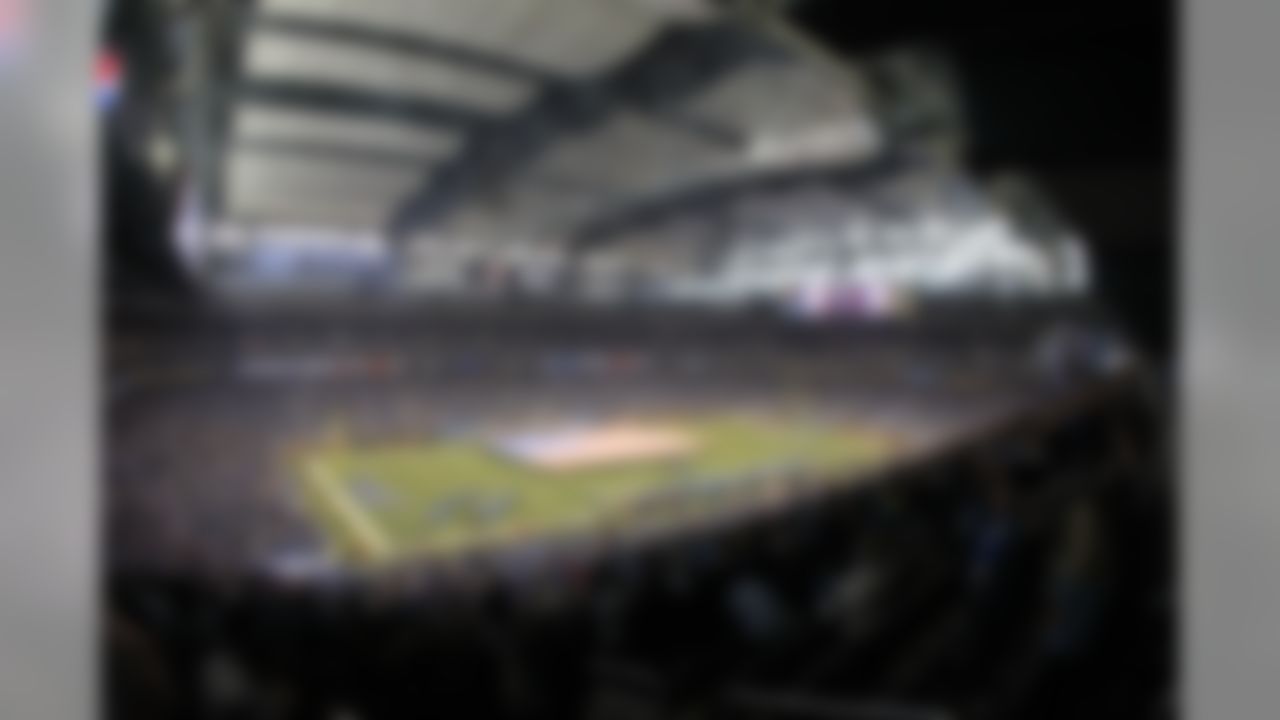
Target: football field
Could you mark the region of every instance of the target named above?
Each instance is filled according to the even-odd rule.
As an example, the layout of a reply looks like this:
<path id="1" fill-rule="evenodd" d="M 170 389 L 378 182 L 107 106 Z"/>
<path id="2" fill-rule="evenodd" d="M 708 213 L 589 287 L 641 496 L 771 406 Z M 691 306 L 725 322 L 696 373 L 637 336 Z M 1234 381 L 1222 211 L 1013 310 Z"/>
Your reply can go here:
<path id="1" fill-rule="evenodd" d="M 690 441 L 682 454 L 614 462 L 549 465 L 523 461 L 498 451 L 485 438 L 429 439 L 419 444 L 350 446 L 346 443 L 331 443 L 305 451 L 298 459 L 305 509 L 342 562 L 367 565 L 468 550 L 534 538 L 593 531 L 639 519 L 700 508 L 712 510 L 734 496 L 765 492 L 790 472 L 849 470 L 882 462 L 892 451 L 892 442 L 881 434 L 846 424 L 780 422 L 762 417 L 727 415 L 663 420 L 664 428 L 676 427 Z"/>

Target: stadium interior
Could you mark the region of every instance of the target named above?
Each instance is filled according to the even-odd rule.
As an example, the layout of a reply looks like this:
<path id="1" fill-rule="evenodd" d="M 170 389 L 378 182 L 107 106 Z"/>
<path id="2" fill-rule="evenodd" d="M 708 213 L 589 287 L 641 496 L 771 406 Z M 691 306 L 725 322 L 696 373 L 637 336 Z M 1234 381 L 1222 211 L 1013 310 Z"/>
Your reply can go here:
<path id="1" fill-rule="evenodd" d="M 982 2 L 857 8 L 838 0 L 143 0 L 111 3 L 95 72 L 105 191 L 103 354 L 103 695 L 108 717 L 213 720 L 441 718 L 864 720 L 1169 719 L 1177 715 L 1175 529 L 1170 377 L 1173 369 L 1168 7 L 1144 0 L 1122 10 L 1092 2 L 1034 12 Z"/>

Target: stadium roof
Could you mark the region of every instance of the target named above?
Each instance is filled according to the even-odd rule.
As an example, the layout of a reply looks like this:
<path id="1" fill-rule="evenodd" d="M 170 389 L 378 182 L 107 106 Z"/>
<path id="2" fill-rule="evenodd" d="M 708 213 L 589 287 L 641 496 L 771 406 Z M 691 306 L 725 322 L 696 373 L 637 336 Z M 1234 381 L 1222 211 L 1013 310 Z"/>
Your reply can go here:
<path id="1" fill-rule="evenodd" d="M 805 54 L 736 14 L 696 0 L 261 0 L 224 26 L 233 61 L 217 79 L 214 102 L 221 120 L 209 125 L 210 158 L 200 176 L 215 216 L 237 221 L 327 226 L 385 233 L 398 240 L 454 234 L 476 239 L 571 237 L 626 216 L 628 209 L 691 189 L 755 174 L 775 175 L 789 166 L 860 159 L 874 146 L 865 93 L 848 69 Z"/>

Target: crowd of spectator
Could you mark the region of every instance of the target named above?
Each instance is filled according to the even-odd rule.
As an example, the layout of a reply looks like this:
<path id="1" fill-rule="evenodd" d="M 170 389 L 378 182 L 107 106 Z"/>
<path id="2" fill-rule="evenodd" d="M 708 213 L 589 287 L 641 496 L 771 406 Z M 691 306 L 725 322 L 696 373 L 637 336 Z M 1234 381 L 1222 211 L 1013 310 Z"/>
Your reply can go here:
<path id="1" fill-rule="evenodd" d="M 119 572 L 112 577 L 108 606 L 109 691 L 121 717 L 296 718 L 325 717 L 701 717 L 899 717 L 875 712 L 918 712 L 920 717 L 1166 717 L 1171 644 L 1169 491 L 1157 420 L 1132 388 L 1108 388 L 1105 394 L 1051 416 L 1015 424 L 966 449 L 780 512 L 575 562 L 571 556 L 520 583 L 492 583 L 459 564 L 446 585 L 425 584 L 409 574 L 365 582 L 294 585 L 264 578 L 219 581 L 212 575 Z"/>
<path id="2" fill-rule="evenodd" d="M 112 367 L 133 382 L 108 402 L 108 587 L 105 606 L 106 689 L 114 718 L 461 718 L 880 718 L 1169 717 L 1172 655 L 1171 502 L 1160 396 L 1136 372 L 1067 385 L 1038 375 L 1023 346 L 842 346 L 787 352 L 772 345 L 717 347 L 712 343 L 627 347 L 633 364 L 583 363 L 567 375 L 549 371 L 549 355 L 582 354 L 581 345 L 459 344 L 372 343 L 359 336 L 325 347 L 394 349 L 396 370 L 336 379 L 256 379 L 236 374 L 247 345 L 196 337 L 199 352 L 172 350 L 163 361 L 142 341 Z M 338 411 L 356 438 L 418 437 L 517 413 L 737 406 L 780 407 L 798 396 L 812 407 L 960 439 L 865 482 L 847 483 L 755 513 L 633 543 L 601 538 L 539 557 L 539 545 L 516 549 L 514 574 L 469 561 L 388 570 L 374 577 L 342 573 L 299 581 L 263 570 L 267 559 L 319 543 L 290 500 L 285 456 L 293 444 L 313 438 Z M 153 372 L 187 363 L 187 373 Z"/>

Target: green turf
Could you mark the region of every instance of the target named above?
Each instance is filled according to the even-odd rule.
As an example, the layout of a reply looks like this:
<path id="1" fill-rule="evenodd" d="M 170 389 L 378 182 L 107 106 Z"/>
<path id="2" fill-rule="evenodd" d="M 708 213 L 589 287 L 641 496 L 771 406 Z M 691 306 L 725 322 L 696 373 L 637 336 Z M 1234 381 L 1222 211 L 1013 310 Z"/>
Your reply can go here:
<path id="1" fill-rule="evenodd" d="M 679 424 L 696 438 L 697 450 L 677 466 L 670 459 L 569 471 L 541 470 L 502 458 L 480 442 L 425 442 L 419 445 L 314 450 L 305 456 L 302 469 L 307 509 L 339 555 L 349 560 L 376 562 L 461 549 L 515 538 L 586 530 L 621 519 L 636 502 L 677 486 L 687 486 L 690 478 L 704 478 L 732 491 L 736 476 L 750 475 L 750 471 L 792 459 L 816 470 L 851 467 L 881 459 L 885 449 L 876 436 L 848 427 L 770 422 L 760 418 L 725 416 L 690 420 Z M 369 534 L 379 535 L 381 547 L 370 547 Z M 457 509 L 450 513 L 439 508 L 452 502 Z"/>

